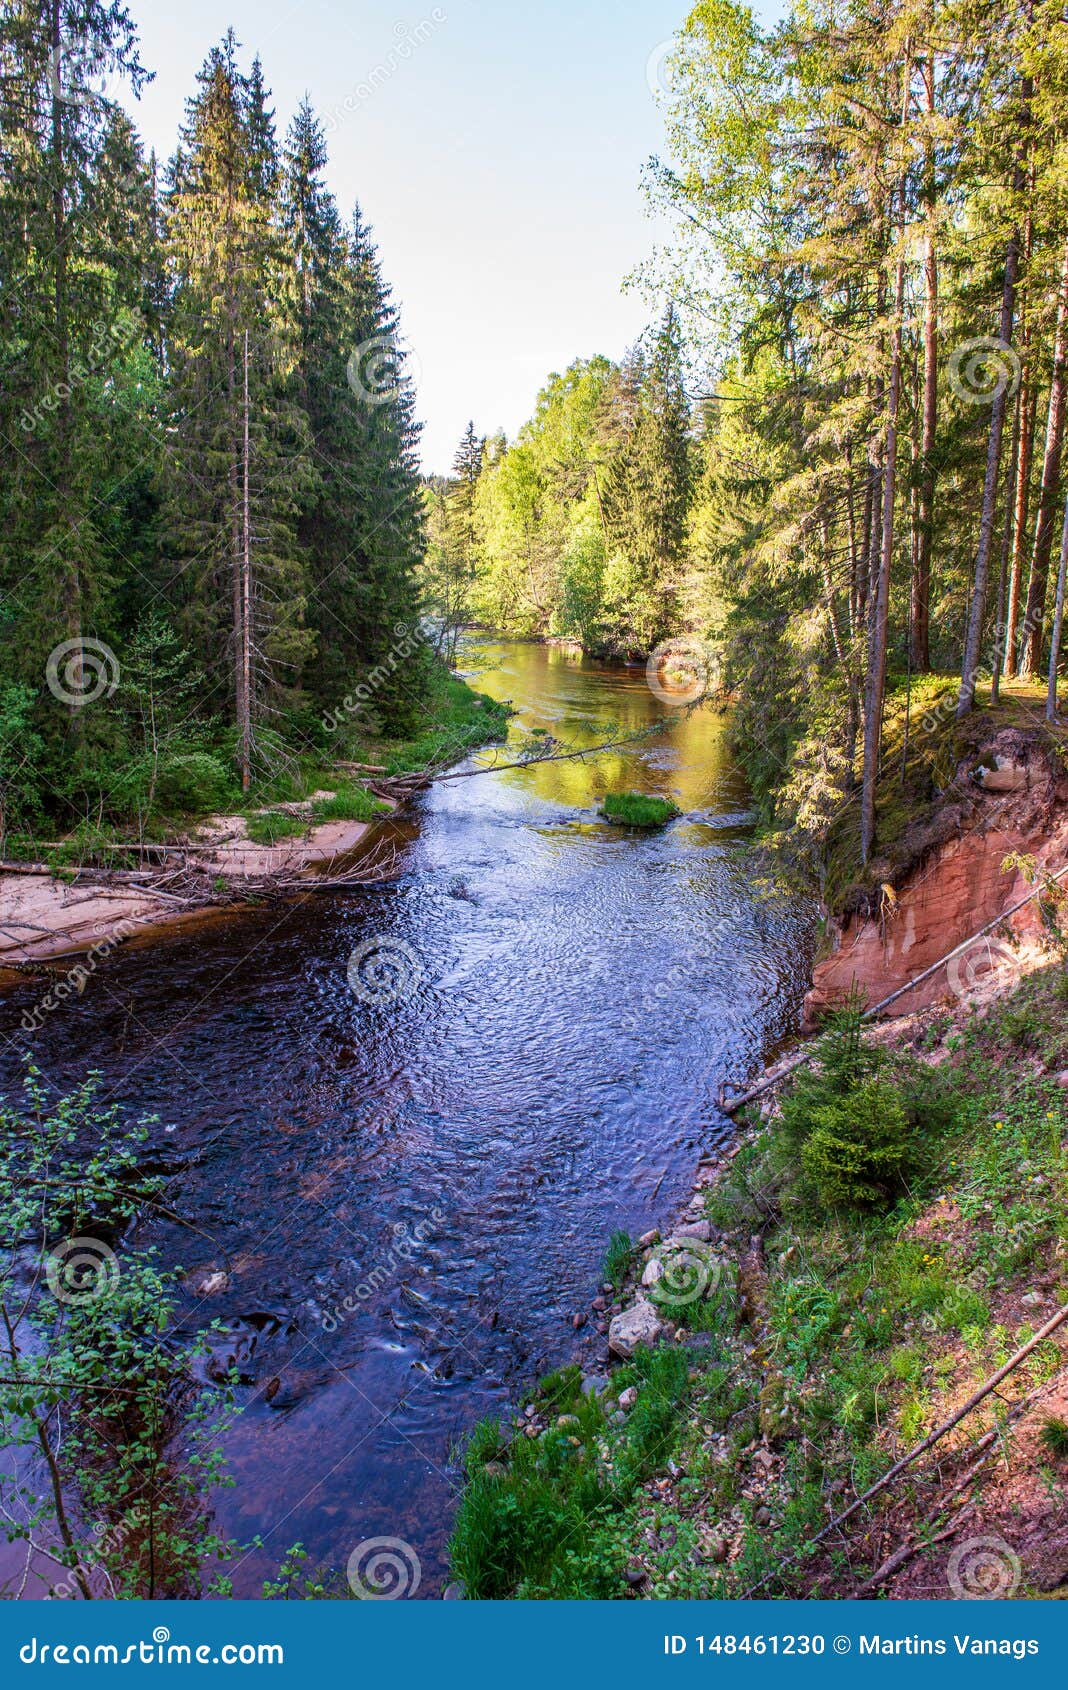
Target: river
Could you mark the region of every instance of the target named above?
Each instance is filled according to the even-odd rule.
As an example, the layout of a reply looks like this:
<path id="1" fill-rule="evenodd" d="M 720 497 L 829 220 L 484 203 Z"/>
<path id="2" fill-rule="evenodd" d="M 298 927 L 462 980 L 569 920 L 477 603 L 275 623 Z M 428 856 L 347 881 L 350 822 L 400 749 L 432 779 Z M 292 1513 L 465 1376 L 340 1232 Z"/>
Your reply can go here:
<path id="1" fill-rule="evenodd" d="M 571 1358 L 593 1364 L 604 1352 L 591 1320 L 575 1331 L 572 1317 L 590 1308 L 608 1235 L 618 1227 L 636 1234 L 670 1216 L 689 1191 L 698 1156 L 733 1130 L 715 1104 L 722 1078 L 747 1074 L 793 1027 L 805 983 L 809 917 L 754 873 L 745 782 L 728 754 L 725 719 L 710 708 L 680 712 L 652 695 L 643 669 L 604 665 L 541 646 L 481 641 L 462 656 L 483 691 L 513 701 L 512 747 L 540 728 L 571 747 L 663 725 L 629 750 L 439 783 L 390 827 L 398 853 L 396 876 L 383 884 L 249 915 L 110 958 L 31 1041 L 36 1061 L 58 1089 L 99 1068 L 106 1096 L 159 1116 L 152 1149 L 175 1175 L 171 1198 L 190 1227 L 155 1222 L 138 1237 L 184 1268 L 186 1317 L 227 1323 L 216 1349 L 240 1368 L 242 1410 L 223 1440 L 236 1483 L 214 1496 L 215 1526 L 240 1541 L 265 1540 L 234 1565 L 235 1595 L 257 1595 L 291 1543 L 303 1542 L 311 1565 L 340 1569 L 363 1540 L 387 1536 L 410 1544 L 421 1566 L 420 1597 L 440 1595 L 459 1476 L 451 1451 L 478 1417 L 503 1411 L 536 1375 Z M 600 822 L 598 799 L 623 787 L 674 797 L 684 816 L 661 833 L 642 834 Z M 3 1088 L 14 1090 L 25 1043 L 18 1018 L 40 987 L 4 1000 Z M 387 984 L 374 964 L 393 961 Z"/>

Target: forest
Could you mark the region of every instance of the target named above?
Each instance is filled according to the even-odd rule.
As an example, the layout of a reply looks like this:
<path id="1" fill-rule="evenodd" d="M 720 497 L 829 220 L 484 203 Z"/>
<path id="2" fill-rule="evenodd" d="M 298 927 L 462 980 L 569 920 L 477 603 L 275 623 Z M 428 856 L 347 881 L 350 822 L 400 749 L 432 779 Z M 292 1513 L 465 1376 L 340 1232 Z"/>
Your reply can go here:
<path id="1" fill-rule="evenodd" d="M 513 441 L 466 434 L 451 479 L 432 502 L 430 568 L 439 606 L 519 633 L 578 641 L 586 650 L 634 656 L 682 636 L 679 656 L 732 694 L 736 739 L 758 792 L 779 820 L 819 834 L 846 804 L 855 814 L 862 857 L 871 855 L 887 689 L 933 672 L 957 678 L 941 719 L 970 712 L 978 691 L 1018 677 L 1043 684 L 1058 671 L 1068 528 L 1062 478 L 1068 350 L 1068 161 L 1065 150 L 1066 39 L 1057 4 L 930 3 L 805 5 L 770 30 L 730 0 L 702 0 L 687 17 L 669 61 L 665 153 L 646 168 L 646 192 L 678 234 L 635 278 L 671 303 L 621 365 L 593 356 L 548 379 L 533 416 Z"/>
<path id="2" fill-rule="evenodd" d="M 576 1599 L 1062 1595 L 1068 1590 L 1068 1138 L 1068 793 L 1061 702 L 1068 561 L 1068 39 L 1063 0 L 795 0 L 772 22 L 734 0 L 697 0 L 657 64 L 663 143 L 635 181 L 662 234 L 626 280 L 645 329 L 567 351 L 519 428 L 472 416 L 446 475 L 423 462 L 413 351 L 367 216 L 333 191 L 325 124 L 307 94 L 280 123 L 267 63 L 230 28 L 206 52 L 168 157 L 145 148 L 131 113 L 153 77 L 127 0 L 0 0 L 0 971 L 11 1034 L 0 1037 L 0 1596 L 145 1599 Z M 458 99 L 460 62 L 499 52 L 518 90 L 530 67 L 503 23 L 475 43 L 441 12 L 403 36 L 436 98 Z M 470 230 L 417 229 L 435 290 L 448 255 L 530 238 L 519 187 L 502 230 L 475 169 Z M 529 322 L 513 311 L 508 381 L 526 381 Z M 399 46 L 361 88 L 397 91 L 410 68 Z M 499 168 L 482 108 L 470 114 L 480 169 Z M 359 152 L 380 231 L 386 169 Z M 600 97 L 617 72 L 606 55 L 581 67 Z M 263 29 L 305 46 L 299 12 Z M 605 185 L 577 169 L 586 215 Z M 472 324 L 486 302 L 461 265 Z"/>
<path id="3" fill-rule="evenodd" d="M 435 666 L 417 632 L 424 517 L 413 406 L 396 312 L 360 208 L 339 208 L 327 185 L 324 128 L 306 100 L 280 137 L 260 59 L 244 67 L 232 31 L 206 57 L 172 158 L 147 156 L 118 96 L 138 93 L 148 77 L 125 6 L 94 0 L 72 7 L 8 3 L 0 23 L 0 267 L 0 424 L 5 442 L 0 478 L 0 795 L 0 840 L 8 850 L 61 829 L 92 839 L 117 828 L 151 835 L 166 818 L 203 812 L 339 751 L 355 725 L 398 736 L 422 728 Z M 358 710 L 336 710 L 362 686 Z M 387 661 L 400 641 L 407 661 Z"/>

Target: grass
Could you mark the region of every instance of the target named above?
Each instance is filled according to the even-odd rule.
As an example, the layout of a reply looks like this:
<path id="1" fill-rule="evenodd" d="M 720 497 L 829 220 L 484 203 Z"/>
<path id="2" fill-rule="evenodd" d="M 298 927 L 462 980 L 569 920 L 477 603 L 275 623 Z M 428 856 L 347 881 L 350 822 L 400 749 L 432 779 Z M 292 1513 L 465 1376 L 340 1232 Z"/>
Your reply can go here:
<path id="1" fill-rule="evenodd" d="M 755 1232 L 763 1233 L 766 1273 L 753 1323 L 737 1326 L 735 1287 L 726 1281 L 699 1321 L 690 1309 L 676 1315 L 702 1343 L 686 1349 L 667 1343 L 615 1372 L 602 1399 L 582 1397 L 575 1369 L 553 1376 L 539 1387 L 536 1437 L 514 1427 L 478 1428 L 467 1453 L 467 1486 L 451 1546 L 453 1570 L 472 1597 L 625 1597 L 629 1570 L 641 1564 L 643 1596 L 734 1600 L 765 1576 L 764 1596 L 854 1594 L 870 1563 L 862 1546 L 812 1553 L 811 1540 L 834 1508 L 864 1490 L 1033 1335 L 1053 1303 L 1068 1301 L 1068 1156 L 1065 1094 L 1052 1076 L 1068 1068 L 1065 969 L 1059 964 L 1031 977 L 985 1018 L 941 1025 L 936 1069 L 910 1051 L 890 1051 L 876 1064 L 878 1084 L 898 1098 L 913 1135 L 906 1174 L 860 1204 L 829 1204 L 800 1167 L 798 1123 L 775 1119 L 753 1128 L 705 1200 L 726 1257 L 741 1261 Z M 1051 1340 L 1002 1389 L 1012 1397 L 1053 1376 L 1065 1359 Z M 604 1278 L 615 1284 L 641 1267 L 622 1234 L 615 1234 L 605 1257 Z M 1068 1459 L 1068 1424 L 1048 1422 L 1039 1437 L 1051 1458 Z M 995 1398 L 969 1420 L 970 1439 L 992 1426 L 1005 1405 Z M 617 1411 L 619 1392 L 636 1384 L 639 1402 L 628 1414 Z M 1050 1287 L 1043 1306 L 1022 1302 L 1038 1281 Z"/>
<path id="2" fill-rule="evenodd" d="M 342 820 L 361 822 L 368 822 L 378 814 L 388 812 L 390 806 L 357 785 L 347 783 L 339 787 L 332 797 L 314 800 L 312 807 L 312 816 L 315 823 Z"/>
<path id="3" fill-rule="evenodd" d="M 687 1356 L 676 1350 L 639 1351 L 632 1363 L 614 1375 L 612 1400 L 581 1392 L 581 1371 L 575 1366 L 543 1379 L 533 1400 L 541 1429 L 531 1438 L 522 1428 L 488 1420 L 476 1427 L 463 1456 L 467 1483 L 450 1544 L 451 1567 L 469 1599 L 611 1597 L 625 1590 L 626 1548 L 621 1528 L 627 1506 L 642 1481 L 667 1455 L 688 1386 Z M 609 1446 L 606 1435 L 616 1394 L 633 1383 L 638 1398 Z"/>
<path id="4" fill-rule="evenodd" d="M 429 720 L 426 729 L 411 738 L 399 741 L 384 741 L 362 736 L 350 752 L 354 759 L 383 765 L 391 776 L 460 761 L 469 752 L 506 735 L 511 708 L 477 691 L 443 670 L 436 673 L 426 711 Z"/>
<path id="5" fill-rule="evenodd" d="M 606 820 L 628 826 L 650 828 L 663 827 L 681 813 L 672 800 L 631 792 L 606 794 L 602 812 Z"/>
<path id="6" fill-rule="evenodd" d="M 390 775 L 446 765 L 506 735 L 511 708 L 477 692 L 440 666 L 431 672 L 429 693 L 420 713 L 429 723 L 422 733 L 402 739 L 389 739 L 352 727 L 333 748 L 300 755 L 282 749 L 270 773 L 259 776 L 244 795 L 234 785 L 228 793 L 203 791 L 198 805 L 97 826 L 86 822 L 68 830 L 56 849 L 45 850 L 28 832 L 5 835 L 4 851 L 11 860 L 30 862 L 43 858 L 60 873 L 90 864 L 106 867 L 135 868 L 141 866 L 138 843 L 169 843 L 184 836 L 209 813 L 240 813 L 246 816 L 249 840 L 265 847 L 302 834 L 314 823 L 335 820 L 368 821 L 389 808 L 348 779 L 338 786 L 339 773 L 333 759 L 381 765 Z M 334 791 L 332 799 L 313 802 L 310 818 L 275 809 L 280 804 L 305 804 L 315 791 Z"/>
<path id="7" fill-rule="evenodd" d="M 1063 1418 L 1051 1416 L 1046 1419 L 1041 1431 L 1041 1440 L 1046 1450 L 1059 1461 L 1068 1457 L 1068 1423 Z"/>
<path id="8" fill-rule="evenodd" d="M 249 840 L 258 845 L 273 846 L 283 839 L 300 836 L 307 832 L 309 823 L 307 818 L 276 811 L 264 811 L 246 816 L 246 829 Z"/>
<path id="9" fill-rule="evenodd" d="M 617 1290 L 621 1287 L 634 1255 L 635 1246 L 628 1233 L 623 1230 L 616 1230 L 611 1234 L 602 1266 L 602 1281 L 610 1284 Z"/>

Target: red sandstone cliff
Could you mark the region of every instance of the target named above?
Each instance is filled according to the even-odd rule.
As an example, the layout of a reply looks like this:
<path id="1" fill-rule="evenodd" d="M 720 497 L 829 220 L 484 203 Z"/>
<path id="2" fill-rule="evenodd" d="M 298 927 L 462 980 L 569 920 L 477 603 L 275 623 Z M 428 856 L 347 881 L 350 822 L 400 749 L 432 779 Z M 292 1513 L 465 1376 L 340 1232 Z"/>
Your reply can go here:
<path id="1" fill-rule="evenodd" d="M 922 972 L 1018 901 L 1031 889 L 1021 872 L 1002 868 L 1006 858 L 1016 853 L 1032 857 L 1052 873 L 1068 863 L 1068 781 L 1058 775 L 1037 739 L 1018 729 L 1003 729 L 959 766 L 952 790 L 915 831 L 914 865 L 895 880 L 887 863 L 885 883 L 878 863 L 872 865 L 878 891 L 854 894 L 845 914 L 832 924 L 832 950 L 815 968 L 813 986 L 805 1001 L 804 1025 L 811 1031 L 823 1011 L 844 999 L 855 985 L 872 1006 Z M 904 1014 L 969 994 L 988 975 L 1002 975 L 1019 966 L 1018 943 L 1039 944 L 1044 930 L 1037 900 L 1006 922 L 1005 929 L 985 938 L 893 1005 L 892 1014 Z"/>

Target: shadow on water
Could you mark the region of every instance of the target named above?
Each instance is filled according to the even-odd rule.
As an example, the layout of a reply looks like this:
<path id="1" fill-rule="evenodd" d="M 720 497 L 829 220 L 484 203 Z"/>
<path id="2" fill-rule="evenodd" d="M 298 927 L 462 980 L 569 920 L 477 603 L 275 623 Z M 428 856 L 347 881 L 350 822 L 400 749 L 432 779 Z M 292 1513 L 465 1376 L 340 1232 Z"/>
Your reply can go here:
<path id="1" fill-rule="evenodd" d="M 188 1318 L 226 1322 L 217 1363 L 237 1365 L 244 1408 L 224 1443 L 238 1483 L 216 1497 L 216 1525 L 239 1540 L 265 1540 L 234 1569 L 236 1595 L 255 1595 L 295 1540 L 307 1546 L 310 1564 L 343 1569 L 357 1543 L 382 1536 L 406 1540 L 422 1563 L 421 1596 L 439 1594 L 458 1477 L 449 1452 L 478 1416 L 503 1411 L 530 1378 L 567 1359 L 599 1356 L 602 1339 L 571 1322 L 595 1292 L 607 1235 L 618 1226 L 636 1233 L 669 1215 L 686 1192 L 699 1153 L 731 1130 L 714 1103 L 721 1078 L 748 1069 L 790 1029 L 803 988 L 808 915 L 754 882 L 746 859 L 747 795 L 714 711 L 673 712 L 649 692 L 643 670 L 609 667 L 536 646 L 482 642 L 464 654 L 481 690 L 514 701 L 513 743 L 540 728 L 572 747 L 663 722 L 664 733 L 601 756 L 441 783 L 394 825 L 399 874 L 389 883 L 255 915 L 113 959 L 33 1039 L 34 1058 L 62 1089 L 93 1067 L 103 1072 L 107 1094 L 161 1117 L 154 1133 L 180 1171 L 173 1201 L 197 1230 L 155 1222 L 142 1236 L 187 1271 Z M 599 822 L 598 800 L 623 787 L 674 797 L 684 816 L 662 833 L 640 834 Z M 3 1044 L 4 1087 L 16 1084 L 23 1034 Z M 3 1004 L 10 1034 L 30 993 Z M 376 1002 L 385 957 L 396 994 Z"/>

